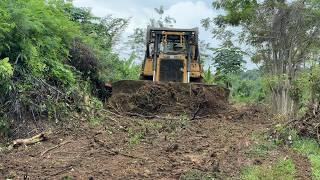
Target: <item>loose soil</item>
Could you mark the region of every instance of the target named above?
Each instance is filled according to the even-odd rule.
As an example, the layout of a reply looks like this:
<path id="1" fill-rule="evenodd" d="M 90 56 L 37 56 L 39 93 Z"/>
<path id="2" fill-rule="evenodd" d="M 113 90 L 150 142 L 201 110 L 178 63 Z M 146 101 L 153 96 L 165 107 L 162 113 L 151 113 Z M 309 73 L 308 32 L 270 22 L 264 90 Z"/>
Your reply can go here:
<path id="1" fill-rule="evenodd" d="M 71 130 L 61 129 L 55 129 L 48 140 L 28 147 L 20 147 L 4 153 L 0 153 L 0 177 L 4 178 L 21 179 L 25 178 L 36 179 L 61 179 L 67 177 L 73 179 L 178 179 L 183 175 L 196 170 L 202 172 L 209 173 L 217 179 L 240 179 L 240 170 L 249 165 L 270 164 L 281 158 L 291 157 L 295 163 L 297 171 L 296 175 L 297 179 L 310 179 L 310 164 L 306 158 L 285 147 L 280 147 L 264 156 L 253 156 L 247 153 L 255 145 L 251 135 L 267 131 L 271 124 L 263 110 L 251 107 L 242 108 L 230 108 L 220 113 L 216 113 L 206 118 L 189 120 L 181 115 L 180 120 L 167 118 L 163 119 L 150 119 L 132 118 L 124 116 L 118 116 L 106 113 L 104 122 L 98 126 L 91 127 L 83 123 L 82 127 Z"/>
<path id="2" fill-rule="evenodd" d="M 192 84 L 172 82 L 160 82 L 144 81 L 140 80 L 138 81 L 122 80 L 124 81 L 119 81 L 113 84 L 113 94 L 109 101 L 109 106 L 115 111 L 119 113 L 129 114 L 136 113 L 149 116 L 154 115 L 168 113 L 172 115 L 186 114 L 193 117 L 219 113 L 228 108 L 228 104 L 229 90 L 219 86 L 215 85 L 196 84 L 192 83 Z"/>

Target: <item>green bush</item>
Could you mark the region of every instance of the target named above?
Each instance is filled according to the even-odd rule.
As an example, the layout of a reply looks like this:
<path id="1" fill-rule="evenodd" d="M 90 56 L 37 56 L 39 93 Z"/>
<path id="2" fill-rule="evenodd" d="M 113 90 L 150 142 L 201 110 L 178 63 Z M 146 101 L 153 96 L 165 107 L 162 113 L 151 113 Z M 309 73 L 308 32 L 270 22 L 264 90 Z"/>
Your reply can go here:
<path id="1" fill-rule="evenodd" d="M 259 70 L 249 70 L 247 71 L 241 71 L 237 73 L 223 74 L 222 73 L 218 71 L 214 76 L 209 76 L 210 71 L 206 72 L 205 81 L 210 83 L 212 82 L 212 78 L 210 77 L 213 77 L 213 83 L 218 84 L 230 89 L 231 91 L 231 97 L 230 97 L 232 101 L 242 103 L 259 103 L 264 102 L 266 95 L 265 90 L 260 72 Z"/>
<path id="2" fill-rule="evenodd" d="M 27 117 L 25 120 L 47 118 L 56 120 L 64 118 L 69 112 L 73 111 L 76 107 L 81 107 L 76 103 L 82 99 L 79 94 L 80 88 L 75 92 L 76 87 L 80 86 L 78 72 L 73 69 L 66 62 L 69 56 L 69 50 L 74 39 L 83 36 L 80 27 L 77 23 L 71 21 L 65 10 L 68 7 L 72 6 L 72 4 L 61 0 L 32 0 L 28 1 L 20 0 L 2 0 L 0 3 L 0 60 L 0 79 L 0 115 L 11 120 L 1 120 L 0 130 L 5 131 L 9 131 L 11 126 L 16 125 L 16 119 Z M 17 130 L 15 134 L 19 134 L 19 129 L 15 129 Z M 23 127 L 23 123 L 18 125 Z"/>
<path id="3" fill-rule="evenodd" d="M 51 119 L 58 120 L 63 119 L 71 112 L 81 112 L 86 110 L 87 105 L 84 101 L 85 97 L 89 97 L 94 101 L 99 101 L 96 105 L 101 103 L 110 93 L 104 84 L 121 79 L 137 79 L 140 71 L 140 65 L 135 64 L 135 55 L 123 60 L 118 55 L 112 51 L 113 46 L 120 34 L 128 24 L 128 20 L 109 16 L 102 18 L 94 17 L 88 8 L 82 8 L 74 7 L 71 1 L 57 0 L 0 0 L 0 94 L 0 115 L 6 115 L 14 120 L 26 117 L 33 119 Z M 2 123 L 1 127 L 7 127 L 15 125 L 15 120 L 12 124 Z M 90 104 L 90 108 L 95 109 L 94 105 Z M 100 97 L 94 100 L 93 96 Z"/>
<path id="4" fill-rule="evenodd" d="M 13 75 L 13 69 L 10 63 L 9 62 L 9 58 L 4 58 L 6 59 L 0 60 L 0 85 L 1 83 L 0 89 L 0 93 L 6 94 L 9 89 L 10 91 L 11 85 L 11 79 Z M 1 96 L 0 99 L 1 101 Z"/>
<path id="5" fill-rule="evenodd" d="M 10 63 L 9 62 L 9 58 L 5 58 L 5 59 L 0 60 L 0 81 L 2 82 L 6 81 L 12 77 L 13 75 L 13 69 Z"/>

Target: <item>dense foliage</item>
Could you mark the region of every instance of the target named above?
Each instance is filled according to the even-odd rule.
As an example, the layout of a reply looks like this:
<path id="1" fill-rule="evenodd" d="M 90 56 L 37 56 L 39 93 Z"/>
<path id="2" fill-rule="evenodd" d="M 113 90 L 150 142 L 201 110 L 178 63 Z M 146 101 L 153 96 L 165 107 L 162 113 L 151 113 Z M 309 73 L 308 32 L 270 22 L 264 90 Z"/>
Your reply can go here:
<path id="1" fill-rule="evenodd" d="M 212 72 L 210 67 L 209 69 L 205 71 L 204 76 L 204 81 L 209 84 L 217 84 L 231 89 L 230 100 L 237 103 L 263 103 L 265 102 L 267 87 L 263 78 L 259 70 L 240 70 L 234 73 L 223 74 L 218 71 L 214 74 Z"/>
<path id="2" fill-rule="evenodd" d="M 1 0 L 0 5 L 0 93 L 0 129 L 8 126 L 8 119 L 14 119 L 11 124 L 15 124 L 20 120 L 47 118 L 59 120 L 71 110 L 81 110 L 84 104 L 81 100 L 88 96 L 93 98 L 91 94 L 103 100 L 108 94 L 105 83 L 125 78 L 136 79 L 139 74 L 139 66 L 133 63 L 132 57 L 125 61 L 112 51 L 113 44 L 117 41 L 120 34 L 128 23 L 128 19 L 109 17 L 102 18 L 94 17 L 87 8 L 76 8 L 71 3 L 60 0 Z"/>
<path id="3" fill-rule="evenodd" d="M 316 57 L 319 55 L 320 32 L 319 13 L 320 15 L 319 1 L 309 0 L 305 1 L 301 0 L 291 1 L 272 1 L 266 0 L 262 1 L 250 0 L 246 1 L 232 0 L 217 0 L 213 2 L 213 7 L 217 9 L 223 9 L 225 13 L 213 18 L 208 18 L 202 21 L 203 25 L 212 31 L 216 36 L 221 34 L 226 35 L 230 32 L 228 28 L 236 26 L 241 27 L 237 30 L 237 34 L 230 34 L 246 47 L 250 47 L 250 52 L 252 61 L 261 65 L 261 70 L 264 74 L 268 87 L 269 101 L 272 105 L 274 112 L 289 115 L 294 115 L 298 107 L 297 97 L 292 97 L 296 82 L 299 77 L 300 72 L 309 69 L 308 62 L 313 61 L 314 65 Z"/>

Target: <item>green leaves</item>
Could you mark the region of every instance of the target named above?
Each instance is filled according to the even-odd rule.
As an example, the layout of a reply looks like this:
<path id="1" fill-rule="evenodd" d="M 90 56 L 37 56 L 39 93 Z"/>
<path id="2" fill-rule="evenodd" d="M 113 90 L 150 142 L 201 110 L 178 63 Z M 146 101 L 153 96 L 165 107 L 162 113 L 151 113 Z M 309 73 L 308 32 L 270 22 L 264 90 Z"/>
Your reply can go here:
<path id="1" fill-rule="evenodd" d="M 9 79 L 13 76 L 13 69 L 10 63 L 9 62 L 9 58 L 5 58 L 5 59 L 0 60 L 0 81 L 5 81 Z"/>
<path id="2" fill-rule="evenodd" d="M 11 64 L 9 62 L 9 58 L 4 58 L 6 59 L 0 60 L 0 93 L 2 93 L 6 94 L 11 88 L 11 79 L 13 75 L 13 68 Z M 0 103 L 2 98 L 0 95 Z"/>
<path id="3" fill-rule="evenodd" d="M 320 39 L 320 21 L 319 17 L 320 13 L 320 0 L 295 0 L 291 1 L 285 0 L 280 1 L 272 0 L 264 0 L 260 1 L 254 0 L 215 0 L 213 4 L 214 8 L 223 10 L 224 12 L 216 18 L 203 20 L 203 24 L 206 28 L 210 28 L 210 23 L 215 23 L 218 27 L 224 31 L 232 26 L 237 26 L 241 29 L 234 35 L 240 35 L 239 42 L 249 46 L 248 51 L 253 51 L 249 54 L 256 54 L 250 58 L 254 63 L 258 63 L 267 75 L 270 97 L 274 113 L 289 114 L 293 114 L 297 111 L 292 109 L 298 106 L 297 102 L 304 98 L 303 91 L 296 81 L 298 77 L 299 71 L 310 68 L 305 65 L 309 59 L 313 56 L 315 49 L 319 49 Z M 216 34 L 218 31 L 211 31 Z M 220 56 L 225 56 L 223 52 Z M 315 97 L 319 95 L 314 93 Z"/>
<path id="4" fill-rule="evenodd" d="M 212 73 L 210 65 L 208 69 L 204 71 L 203 77 L 203 81 L 207 84 L 213 84 L 215 79 L 214 78 L 213 74 Z"/>
<path id="5" fill-rule="evenodd" d="M 14 28 L 6 31 L 4 42 L 8 44 L 9 48 L 2 48 L 2 54 L 9 57 L 12 60 L 18 59 L 17 63 L 19 67 L 26 64 L 29 69 L 37 75 L 45 72 L 46 61 L 64 60 L 67 56 L 71 40 L 79 34 L 79 27 L 68 19 L 63 12 L 59 3 L 55 6 L 53 5 L 54 1 L 49 1 L 48 4 L 44 1 L 33 0 L 27 1 L 17 0 L 11 1 L 5 0 L 0 3 L 0 12 L 7 11 L 7 23 L 11 24 L 15 24 Z"/>
<path id="6" fill-rule="evenodd" d="M 140 70 L 141 66 L 139 64 L 135 64 L 134 60 L 135 60 L 136 57 L 134 53 L 132 53 L 128 59 L 121 60 L 113 64 L 116 71 L 115 72 L 114 77 L 113 75 L 114 80 L 119 80 L 123 79 L 132 80 L 137 80 L 139 77 Z"/>
<path id="7" fill-rule="evenodd" d="M 15 24 L 13 23 L 8 23 L 10 19 L 10 16 L 7 10 L 5 9 L 1 9 L 0 7 L 0 18 L 1 16 L 0 21 L 0 38 L 4 38 L 5 34 L 5 33 L 10 32 L 11 29 L 14 28 Z"/>
<path id="8" fill-rule="evenodd" d="M 34 120 L 48 118 L 56 121 L 64 119 L 71 111 L 81 112 L 88 96 L 94 95 L 104 100 L 110 93 L 110 89 L 106 88 L 105 84 L 113 80 L 126 79 L 137 79 L 140 71 L 140 66 L 134 63 L 134 55 L 126 60 L 121 60 L 118 54 L 112 52 L 112 48 L 117 41 L 121 33 L 128 24 L 128 19 L 109 16 L 102 18 L 94 17 L 88 8 L 74 8 L 71 1 L 59 0 L 0 0 L 0 100 L 0 136 L 3 129 L 8 129 L 18 123 L 11 124 L 12 120 L 31 116 Z M 3 121 L 1 117 L 7 116 L 13 119 Z M 15 128 L 19 135 L 19 128 Z"/>
<path id="9" fill-rule="evenodd" d="M 50 79 L 54 80 L 56 85 L 64 87 L 71 87 L 75 85 L 76 81 L 74 73 L 68 68 L 69 67 L 58 62 L 52 62 L 50 65 L 49 75 Z"/>
<path id="10" fill-rule="evenodd" d="M 245 62 L 243 58 L 243 54 L 244 54 L 239 48 L 227 46 L 228 47 L 225 47 L 213 49 L 213 64 L 216 68 L 219 71 L 224 74 L 235 73 L 241 71 Z"/>
<path id="11" fill-rule="evenodd" d="M 215 9 L 223 9 L 227 12 L 226 15 L 221 15 L 215 18 L 215 22 L 218 26 L 222 26 L 226 24 L 234 25 L 235 26 L 239 25 L 242 21 L 245 21 L 249 19 L 254 15 L 257 5 L 257 1 L 255 0 L 215 0 L 212 4 Z"/>
<path id="12" fill-rule="evenodd" d="M 320 65 L 316 65 L 311 67 L 310 80 L 309 80 L 311 84 L 311 91 L 314 97 L 312 98 L 318 99 L 316 100 L 320 101 Z"/>

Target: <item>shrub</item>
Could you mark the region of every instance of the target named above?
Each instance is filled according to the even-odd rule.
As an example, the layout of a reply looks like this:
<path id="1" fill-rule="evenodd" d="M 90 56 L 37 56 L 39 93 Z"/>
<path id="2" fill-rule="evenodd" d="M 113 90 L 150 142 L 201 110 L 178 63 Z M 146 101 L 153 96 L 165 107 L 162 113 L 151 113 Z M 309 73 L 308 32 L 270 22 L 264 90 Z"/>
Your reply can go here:
<path id="1" fill-rule="evenodd" d="M 11 79 L 13 75 L 13 69 L 10 63 L 9 62 L 9 58 L 4 58 L 6 59 L 0 60 L 0 85 L 1 83 L 0 89 L 0 93 L 6 94 L 9 89 L 10 91 L 11 85 Z M 0 96 L 0 103 L 2 98 Z"/>

